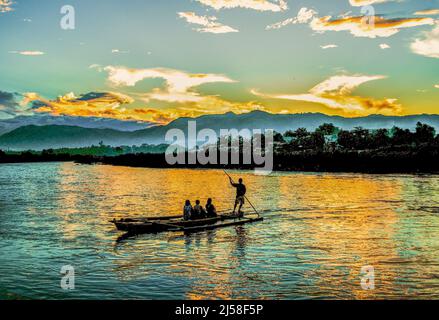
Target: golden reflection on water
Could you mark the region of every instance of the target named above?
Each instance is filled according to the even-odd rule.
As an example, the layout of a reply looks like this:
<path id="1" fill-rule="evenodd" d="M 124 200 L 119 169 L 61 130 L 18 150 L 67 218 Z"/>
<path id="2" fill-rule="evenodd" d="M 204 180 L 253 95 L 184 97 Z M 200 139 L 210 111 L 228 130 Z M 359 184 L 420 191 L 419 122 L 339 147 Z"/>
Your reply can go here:
<path id="1" fill-rule="evenodd" d="M 69 249 L 74 250 L 76 245 L 89 246 L 105 260 L 104 270 L 123 283 L 139 282 L 143 279 L 163 279 L 169 286 L 157 284 L 159 291 L 190 299 L 301 298 L 350 298 L 367 299 L 424 295 L 437 296 L 439 265 L 437 258 L 439 222 L 439 181 L 437 177 L 349 175 L 345 174 L 327 174 L 279 173 L 267 177 L 254 175 L 250 172 L 231 172 L 235 179 L 243 177 L 249 191 L 248 196 L 267 219 L 262 223 L 223 229 L 191 235 L 175 234 L 145 235 L 118 245 L 113 242 L 119 234 L 108 221 L 113 218 L 180 214 L 184 200 L 189 199 L 193 202 L 198 198 L 204 203 L 208 197 L 212 197 L 219 210 L 229 210 L 233 206 L 234 190 L 221 170 L 169 170 L 100 166 L 83 166 L 65 163 L 58 165 L 53 191 L 57 209 L 52 213 L 58 220 L 57 228 L 65 241 L 69 241 Z M 360 269 L 366 265 L 374 266 L 376 274 L 376 291 L 364 291 L 360 285 Z M 143 296 L 140 288 L 136 294 Z M 247 212 L 252 211 L 246 204 Z"/>
<path id="2" fill-rule="evenodd" d="M 401 193 L 401 186 L 390 181 L 374 180 L 362 178 L 352 179 L 342 179 L 331 175 L 322 177 L 309 177 L 303 180 L 296 190 L 298 194 L 305 195 L 300 201 L 299 206 L 306 207 L 308 203 L 314 203 L 313 199 L 307 199 L 308 190 L 318 187 L 320 197 L 317 210 L 309 213 L 313 216 L 303 222 L 308 233 L 312 236 L 313 246 L 325 252 L 322 262 L 323 267 L 317 271 L 320 281 L 316 284 L 324 288 L 330 288 L 343 282 L 360 283 L 360 271 L 363 266 L 376 266 L 376 287 L 385 282 L 388 287 L 394 280 L 395 276 L 393 272 L 382 273 L 379 267 L 381 262 L 398 256 L 398 252 L 395 244 L 388 240 L 394 237 L 394 227 L 398 222 L 399 216 L 390 208 L 374 205 L 372 209 L 366 207 L 378 197 L 382 199 L 397 199 Z M 352 286 L 354 298 L 374 298 L 374 292 L 364 290 L 359 286 Z M 345 261 L 346 257 L 350 262 L 344 271 L 333 267 L 339 265 L 340 259 Z"/>

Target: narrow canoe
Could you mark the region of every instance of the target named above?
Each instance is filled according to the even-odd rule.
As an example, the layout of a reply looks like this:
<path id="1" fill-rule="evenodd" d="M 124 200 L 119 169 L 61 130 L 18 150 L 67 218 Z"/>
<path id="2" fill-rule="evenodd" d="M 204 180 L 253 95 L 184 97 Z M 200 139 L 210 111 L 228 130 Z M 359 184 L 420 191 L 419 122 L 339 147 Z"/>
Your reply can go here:
<path id="1" fill-rule="evenodd" d="M 169 231 L 174 232 L 180 231 L 189 232 L 195 232 L 205 230 L 210 230 L 218 228 L 255 222 L 264 220 L 261 218 L 239 218 L 235 216 L 226 215 L 222 215 L 218 217 L 196 220 L 185 221 L 181 219 L 149 219 L 145 218 L 141 219 L 128 219 L 114 220 L 112 221 L 118 230 L 125 231 L 133 235 L 149 233 L 156 233 Z M 220 223 L 226 220 L 230 222 Z"/>

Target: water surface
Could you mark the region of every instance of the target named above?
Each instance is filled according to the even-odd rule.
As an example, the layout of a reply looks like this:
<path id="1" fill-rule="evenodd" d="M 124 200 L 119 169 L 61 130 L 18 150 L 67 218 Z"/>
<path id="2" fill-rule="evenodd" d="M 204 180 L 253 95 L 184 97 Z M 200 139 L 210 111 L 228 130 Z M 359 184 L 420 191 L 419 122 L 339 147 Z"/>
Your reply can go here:
<path id="1" fill-rule="evenodd" d="M 126 216 L 165 215 L 180 213 L 183 200 L 212 197 L 220 210 L 230 210 L 234 195 L 223 172 L 214 170 L 170 170 L 101 166 L 87 166 L 70 163 L 46 163 L 42 164 L 0 164 L 0 298 L 18 299 L 116 299 L 283 299 L 326 298 L 349 299 L 439 298 L 439 176 L 284 173 L 277 173 L 267 177 L 256 176 L 249 172 L 233 172 L 234 178 L 243 177 L 249 189 L 249 197 L 266 218 L 265 222 L 186 235 L 175 233 L 146 235 L 119 243 L 114 242 L 119 234 L 107 220 Z M 74 266 L 76 274 L 75 291 L 63 291 L 60 287 L 62 265 Z M 366 291 L 360 287 L 361 267 L 369 265 L 375 268 L 375 290 Z"/>

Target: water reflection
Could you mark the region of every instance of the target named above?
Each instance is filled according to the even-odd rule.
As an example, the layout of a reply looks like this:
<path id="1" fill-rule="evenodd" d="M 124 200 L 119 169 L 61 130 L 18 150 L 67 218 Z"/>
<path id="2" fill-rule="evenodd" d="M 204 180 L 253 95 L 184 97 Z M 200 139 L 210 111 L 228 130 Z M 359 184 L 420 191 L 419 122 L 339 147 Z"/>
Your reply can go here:
<path id="1" fill-rule="evenodd" d="M 165 170 L 101 166 L 87 166 L 54 163 L 50 164 L 0 165 L 0 237 L 4 244 L 0 250 L 0 272 L 8 276 L 0 278 L 0 295 L 36 298 L 187 298 L 191 299 L 260 298 L 290 299 L 309 298 L 372 298 L 430 297 L 439 298 L 439 262 L 436 255 L 439 250 L 439 177 L 433 176 L 278 173 L 268 177 L 255 176 L 250 172 L 231 173 L 235 178 L 243 177 L 249 189 L 249 198 L 267 219 L 262 223 L 209 231 L 188 235 L 181 233 L 142 236 L 116 244 L 115 240 L 119 234 L 107 220 L 128 216 L 165 215 L 180 213 L 184 199 L 204 201 L 211 196 L 219 210 L 229 210 L 233 204 L 234 192 L 223 172 L 214 170 Z M 58 289 L 59 269 L 64 263 L 77 266 L 80 281 L 77 290 L 67 295 Z M 360 285 L 360 270 L 365 265 L 375 266 L 376 274 L 375 291 L 363 291 Z M 24 266 L 17 272 L 17 264 Z"/>

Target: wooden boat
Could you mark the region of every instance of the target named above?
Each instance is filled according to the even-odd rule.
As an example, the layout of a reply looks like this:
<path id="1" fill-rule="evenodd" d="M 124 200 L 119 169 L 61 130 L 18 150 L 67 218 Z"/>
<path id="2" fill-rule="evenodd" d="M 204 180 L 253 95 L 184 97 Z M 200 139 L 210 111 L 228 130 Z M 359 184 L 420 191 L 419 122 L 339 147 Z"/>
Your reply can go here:
<path id="1" fill-rule="evenodd" d="M 180 217 L 172 216 L 156 218 L 124 219 L 110 221 L 115 224 L 115 225 L 118 230 L 127 232 L 128 234 L 133 235 L 164 232 L 176 232 L 180 231 L 185 232 L 196 232 L 206 230 L 210 230 L 219 228 L 245 224 L 254 222 L 263 221 L 263 218 L 258 217 L 256 218 L 241 218 L 230 215 L 221 215 L 217 217 L 195 220 L 185 221 Z"/>

